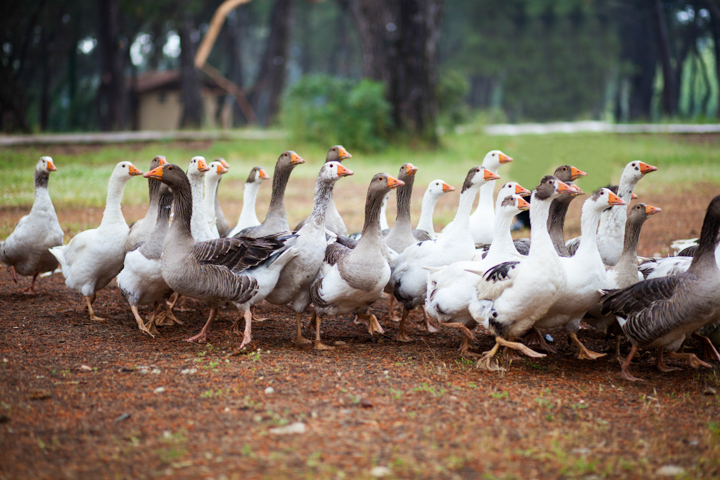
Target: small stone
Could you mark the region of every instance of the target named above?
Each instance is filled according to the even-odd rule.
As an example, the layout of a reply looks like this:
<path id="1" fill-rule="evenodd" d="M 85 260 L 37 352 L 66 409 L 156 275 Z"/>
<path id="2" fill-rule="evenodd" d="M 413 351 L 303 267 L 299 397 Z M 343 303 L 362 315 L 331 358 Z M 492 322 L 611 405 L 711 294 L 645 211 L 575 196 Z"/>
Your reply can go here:
<path id="1" fill-rule="evenodd" d="M 138 371 L 141 374 L 147 374 L 151 371 L 147 368 L 139 368 Z"/>
<path id="2" fill-rule="evenodd" d="M 154 390 L 154 393 L 161 393 L 165 392 L 165 388 L 163 387 L 159 387 Z"/>
<path id="3" fill-rule="evenodd" d="M 114 420 L 115 422 L 119 422 L 127 420 L 132 416 L 128 413 L 123 413 Z"/>
<path id="4" fill-rule="evenodd" d="M 571 450 L 571 453 L 579 455 L 587 456 L 590 452 L 591 451 L 587 448 L 576 448 Z"/>
<path id="5" fill-rule="evenodd" d="M 712 396 L 716 395 L 716 391 L 715 388 L 708 386 L 704 389 L 704 395 L 707 395 Z"/>
<path id="6" fill-rule="evenodd" d="M 347 343 L 339 340 L 334 342 L 334 345 L 339 346 L 343 346 L 347 345 Z"/>
<path id="7" fill-rule="evenodd" d="M 51 398 L 51 393 L 45 390 L 36 390 L 31 392 L 30 393 L 29 398 L 33 400 L 45 400 Z"/>
<path id="8" fill-rule="evenodd" d="M 224 412 L 226 413 L 231 411 L 229 407 L 225 407 Z"/>
<path id="9" fill-rule="evenodd" d="M 91 367 L 87 365 L 80 365 L 80 367 L 78 367 L 78 370 L 83 371 L 91 371 L 93 370 L 92 367 Z"/>
<path id="10" fill-rule="evenodd" d="M 371 408 L 374 406 L 372 402 L 367 399 L 363 398 L 364 399 L 361 399 L 359 403 L 362 408 Z"/>
<path id="11" fill-rule="evenodd" d="M 545 338 L 546 342 L 552 343 L 554 342 L 554 338 L 549 334 L 545 334 Z"/>
<path id="12" fill-rule="evenodd" d="M 264 394 L 272 394 L 276 391 L 271 387 L 267 387 L 264 392 L 266 393 Z"/>
<path id="13" fill-rule="evenodd" d="M 375 478 L 379 478 L 387 476 L 391 474 L 391 470 L 388 467 L 384 466 L 375 466 L 377 467 L 373 467 L 370 471 L 370 475 Z"/>
<path id="14" fill-rule="evenodd" d="M 198 371 L 197 370 L 196 368 L 192 368 L 188 369 L 183 369 L 181 372 L 181 374 L 186 375 L 190 374 L 194 374 Z"/>
<path id="15" fill-rule="evenodd" d="M 273 428 L 268 431 L 272 434 L 284 435 L 285 434 L 304 434 L 307 429 L 305 424 L 301 422 L 296 422 L 286 426 Z"/>
<path id="16" fill-rule="evenodd" d="M 157 368 L 155 368 L 150 371 L 151 374 L 160 374 L 161 372 L 161 370 Z"/>
<path id="17" fill-rule="evenodd" d="M 655 474 L 658 476 L 676 476 L 684 474 L 685 472 L 684 468 L 676 465 L 665 465 L 656 470 Z"/>
<path id="18" fill-rule="evenodd" d="M 2 361 L 4 363 L 8 363 L 8 359 L 7 358 L 3 358 Z"/>

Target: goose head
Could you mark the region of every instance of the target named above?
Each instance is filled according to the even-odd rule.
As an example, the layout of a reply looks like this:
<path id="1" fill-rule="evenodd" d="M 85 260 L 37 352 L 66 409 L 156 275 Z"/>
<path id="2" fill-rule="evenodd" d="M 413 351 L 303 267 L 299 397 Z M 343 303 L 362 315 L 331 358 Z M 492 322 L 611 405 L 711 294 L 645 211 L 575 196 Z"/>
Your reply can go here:
<path id="1" fill-rule="evenodd" d="M 340 162 L 334 161 L 325 163 L 321 168 L 319 176 L 320 181 L 332 184 L 340 178 L 353 175 L 354 172 L 345 167 L 340 163 Z"/>
<path id="2" fill-rule="evenodd" d="M 469 170 L 462 187 L 461 194 L 467 190 L 472 188 L 479 189 L 484 184 L 489 181 L 500 179 L 501 177 L 490 170 L 483 166 L 477 166 L 479 167 L 474 167 Z"/>
<path id="3" fill-rule="evenodd" d="M 160 166 L 165 164 L 168 163 L 165 156 L 163 155 L 156 155 L 151 161 L 150 166 L 150 170 L 152 170 Z"/>
<path id="4" fill-rule="evenodd" d="M 296 166 L 305 163 L 304 159 L 302 159 L 295 151 L 289 150 L 282 153 L 279 157 L 276 165 L 276 169 L 287 169 L 291 170 Z"/>
<path id="5" fill-rule="evenodd" d="M 221 157 L 219 157 L 215 159 L 214 162 L 219 162 L 224 168 L 229 170 L 230 166 L 228 162 L 223 158 Z"/>
<path id="6" fill-rule="evenodd" d="M 36 165 L 36 172 L 47 174 L 52 171 L 56 171 L 57 169 L 54 163 L 52 158 L 48 156 L 42 156 L 38 161 Z"/>
<path id="7" fill-rule="evenodd" d="M 560 180 L 566 183 L 571 182 L 583 176 L 587 176 L 587 173 L 573 166 L 569 165 L 562 165 L 555 170 L 554 175 L 556 177 Z"/>
<path id="8" fill-rule="evenodd" d="M 249 175 L 245 183 L 255 183 L 260 184 L 264 180 L 271 178 L 262 167 L 256 166 L 251 170 Z"/>
<path id="9" fill-rule="evenodd" d="M 647 164 L 638 160 L 634 160 L 636 161 L 629 162 L 624 169 L 621 178 L 621 185 L 624 180 L 628 181 L 633 184 L 637 183 L 645 174 L 656 171 L 657 167 Z"/>
<path id="10" fill-rule="evenodd" d="M 210 178 L 219 176 L 223 175 L 228 172 L 228 169 L 223 166 L 220 162 L 215 161 L 208 164 L 209 170 L 205 176 Z"/>
<path id="11" fill-rule="evenodd" d="M 500 165 L 514 161 L 513 159 L 499 150 L 492 150 L 486 154 L 481 165 L 493 172 L 496 172 Z"/>
<path id="12" fill-rule="evenodd" d="M 523 211 L 527 211 L 530 207 L 530 203 L 525 200 L 521 195 L 515 194 L 511 194 L 501 198 L 498 209 L 498 214 L 503 215 L 507 215 L 511 217 Z"/>
<path id="13" fill-rule="evenodd" d="M 438 198 L 444 194 L 455 190 L 455 188 L 446 183 L 440 179 L 435 180 L 431 181 L 428 187 L 428 192 L 432 195 L 438 197 Z"/>
<path id="14" fill-rule="evenodd" d="M 186 176 L 195 178 L 199 177 L 202 178 L 209 169 L 204 157 L 200 156 L 192 157 Z"/>
<path id="15" fill-rule="evenodd" d="M 405 163 L 400 168 L 398 179 L 405 181 L 410 177 L 414 177 L 419 168 L 410 163 Z"/>
<path id="16" fill-rule="evenodd" d="M 497 198 L 498 202 L 504 201 L 507 196 L 514 195 L 525 196 L 529 196 L 532 192 L 525 188 L 517 182 L 508 182 L 502 186 L 498 193 Z"/>
<path id="17" fill-rule="evenodd" d="M 541 179 L 540 183 L 533 193 L 532 198 L 533 201 L 537 200 L 543 202 L 552 200 L 563 193 L 576 191 L 575 188 L 569 186 L 552 175 L 547 175 Z"/>
<path id="18" fill-rule="evenodd" d="M 169 187 L 173 191 L 179 191 L 183 188 L 189 190 L 190 186 L 188 177 L 178 165 L 167 163 L 143 174 L 145 178 L 158 180 Z"/>
<path id="19" fill-rule="evenodd" d="M 627 203 L 609 189 L 607 188 L 600 188 L 593 193 L 585 202 L 583 206 L 583 212 L 585 212 L 588 208 L 602 211 L 613 206 L 620 205 L 626 205 Z"/>
<path id="20" fill-rule="evenodd" d="M 372 179 L 368 188 L 367 197 L 368 199 L 378 197 L 383 198 L 390 190 L 398 188 L 404 185 L 404 182 L 386 173 L 382 172 L 375 175 Z"/>
<path id="21" fill-rule="evenodd" d="M 340 162 L 345 159 L 353 157 L 342 145 L 336 145 L 331 147 L 328 152 L 326 158 L 326 162 L 330 162 L 334 161 L 336 162 Z"/>
<path id="22" fill-rule="evenodd" d="M 114 169 L 113 173 L 111 178 L 115 178 L 126 181 L 130 179 L 131 177 L 144 174 L 143 172 L 136 168 L 131 162 L 124 161 L 118 163 Z"/>

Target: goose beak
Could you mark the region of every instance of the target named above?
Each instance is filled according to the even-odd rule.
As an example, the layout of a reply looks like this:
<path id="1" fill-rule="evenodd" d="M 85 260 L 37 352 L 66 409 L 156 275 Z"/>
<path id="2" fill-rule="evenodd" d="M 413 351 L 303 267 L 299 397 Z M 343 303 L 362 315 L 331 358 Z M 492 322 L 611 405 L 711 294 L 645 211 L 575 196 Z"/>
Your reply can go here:
<path id="1" fill-rule="evenodd" d="M 444 182 L 442 184 L 442 189 L 443 193 L 451 192 L 455 190 L 455 188 L 451 186 Z"/>
<path id="2" fill-rule="evenodd" d="M 583 195 L 586 193 L 578 187 L 579 186 L 573 185 L 570 187 L 574 190 L 569 194 L 573 197 Z"/>
<path id="3" fill-rule="evenodd" d="M 168 163 L 164 155 L 158 155 L 153 159 L 158 161 L 158 165 L 161 166 Z"/>
<path id="4" fill-rule="evenodd" d="M 646 205 L 645 207 L 645 211 L 646 215 L 653 215 L 662 211 L 659 207 L 655 207 L 650 205 Z"/>
<path id="5" fill-rule="evenodd" d="M 489 170 L 485 169 L 484 174 L 484 180 L 487 181 L 497 180 L 501 178 L 500 176 L 494 173 Z"/>
<path id="6" fill-rule="evenodd" d="M 527 196 L 531 194 L 531 191 L 530 191 L 519 184 L 517 184 L 515 188 L 515 194 L 523 196 Z"/>
<path id="7" fill-rule="evenodd" d="M 354 174 L 354 172 L 347 168 L 342 165 L 342 164 L 338 163 L 337 166 L 337 170 L 338 176 L 343 177 L 350 176 Z"/>
<path id="8" fill-rule="evenodd" d="M 304 159 L 303 159 L 298 155 L 296 153 L 292 153 L 291 158 L 291 165 L 293 165 L 293 166 L 305 163 Z"/>
<path id="9" fill-rule="evenodd" d="M 503 153 L 499 153 L 499 163 L 502 164 L 509 163 L 513 161 L 513 158 Z"/>
<path id="10" fill-rule="evenodd" d="M 608 204 L 612 206 L 619 205 L 626 205 L 627 203 L 615 194 L 611 192 L 607 192 L 609 193 L 608 200 Z"/>
<path id="11" fill-rule="evenodd" d="M 163 171 L 164 170 L 162 166 L 160 166 L 150 171 L 145 173 L 143 176 L 146 178 L 160 180 L 162 179 Z"/>
<path id="12" fill-rule="evenodd" d="M 631 200 L 634 200 L 640 198 L 635 193 L 631 193 Z"/>
<path id="13" fill-rule="evenodd" d="M 263 169 L 259 169 L 258 173 L 259 177 L 261 180 L 268 179 L 271 177 L 266 173 L 267 172 Z"/>
<path id="14" fill-rule="evenodd" d="M 573 186 L 573 188 L 570 187 L 565 183 L 559 180 L 557 182 L 557 192 L 560 193 L 574 193 L 577 191 L 576 190 Z"/>
<path id="15" fill-rule="evenodd" d="M 417 167 L 410 163 L 407 163 L 405 169 L 406 167 L 406 174 L 412 176 L 418 171 L 418 167 Z"/>
<path id="16" fill-rule="evenodd" d="M 230 167 L 230 165 L 222 158 L 218 158 L 217 160 L 225 169 L 229 169 Z"/>
<path id="17" fill-rule="evenodd" d="M 128 172 L 130 176 L 135 176 L 144 174 L 143 173 L 143 172 L 136 168 L 134 165 L 130 164 L 128 167 Z"/>
<path id="18" fill-rule="evenodd" d="M 228 169 L 221 164 L 223 163 L 218 163 L 216 172 L 217 172 L 218 175 L 222 175 L 228 172 Z"/>
<path id="19" fill-rule="evenodd" d="M 206 172 L 210 170 L 210 169 L 204 159 L 199 159 L 198 162 L 198 170 L 201 172 Z"/>
<path id="20" fill-rule="evenodd" d="M 352 156 L 344 147 L 340 146 L 339 148 L 338 155 L 340 160 L 343 160 L 348 158 L 352 158 Z"/>
<path id="21" fill-rule="evenodd" d="M 589 175 L 587 173 L 581 170 L 580 170 L 573 166 L 571 166 L 571 179 L 574 180 L 580 177 Z"/>
<path id="22" fill-rule="evenodd" d="M 387 184 L 388 188 L 392 189 L 397 188 L 402 186 L 406 183 L 404 182 L 389 175 L 388 174 L 387 179 Z"/>
<path id="23" fill-rule="evenodd" d="M 639 162 L 639 164 L 640 170 L 643 175 L 654 171 L 658 170 L 658 168 L 654 166 L 647 164 L 643 162 Z"/>
<path id="24" fill-rule="evenodd" d="M 529 210 L 531 204 L 521 197 L 519 198 L 518 199 L 517 208 L 521 211 L 525 211 Z"/>
<path id="25" fill-rule="evenodd" d="M 56 171 L 57 169 L 57 168 L 54 164 L 53 160 L 52 159 L 48 159 L 46 165 L 46 169 L 49 171 Z"/>

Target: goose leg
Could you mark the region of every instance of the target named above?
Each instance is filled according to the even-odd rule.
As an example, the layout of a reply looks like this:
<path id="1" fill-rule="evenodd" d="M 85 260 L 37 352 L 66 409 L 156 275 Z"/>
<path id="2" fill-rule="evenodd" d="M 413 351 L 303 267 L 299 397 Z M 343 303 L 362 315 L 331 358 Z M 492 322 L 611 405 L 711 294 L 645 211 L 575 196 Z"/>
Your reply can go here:
<path id="1" fill-rule="evenodd" d="M 685 360 L 690 367 L 696 369 L 700 366 L 708 368 L 712 368 L 711 365 L 699 359 L 695 354 L 689 353 L 684 353 L 668 352 L 668 357 L 675 359 Z"/>
<path id="2" fill-rule="evenodd" d="M 192 337 L 185 339 L 186 342 L 195 342 L 202 343 L 207 341 L 210 336 L 210 328 L 215 319 L 217 315 L 218 309 L 214 304 L 211 308 L 208 320 L 207 320 L 200 333 Z"/>
<path id="3" fill-rule="evenodd" d="M 680 370 L 679 368 L 675 367 L 670 367 L 665 364 L 663 356 L 664 348 L 659 346 L 657 356 L 656 365 L 659 370 L 664 373 Z"/>
<path id="4" fill-rule="evenodd" d="M 503 349 L 503 359 L 509 362 L 517 361 L 521 360 L 521 358 L 517 353 L 516 354 L 514 349 L 508 346 L 504 346 Z"/>
<path id="5" fill-rule="evenodd" d="M 430 318 L 427 314 L 424 306 L 420 307 L 422 308 L 424 319 L 425 324 L 428 332 L 431 333 L 439 333 L 442 329 L 438 326 L 434 325 Z"/>
<path id="6" fill-rule="evenodd" d="M 492 361 L 500 346 L 500 343 L 497 341 L 499 337 L 496 337 L 496 342 L 492 349 L 483 353 L 477 363 L 477 367 L 483 370 L 494 371 L 501 371 L 505 369 Z"/>
<path id="7" fill-rule="evenodd" d="M 18 279 L 16 271 L 14 267 L 15 266 L 10 266 L 8 267 L 7 268 L 9 272 L 10 272 L 12 281 L 16 284 L 18 283 Z"/>
<path id="8" fill-rule="evenodd" d="M 245 329 L 243 335 L 243 339 L 240 345 L 232 354 L 237 354 L 247 345 L 252 341 L 252 336 L 251 332 L 252 324 L 252 313 L 248 308 L 243 314 L 245 321 Z"/>
<path id="9" fill-rule="evenodd" d="M 458 350 L 461 356 L 464 357 L 468 356 L 471 357 L 479 358 L 481 356 L 471 351 L 470 350 L 470 343 L 468 338 L 464 336 L 462 338 L 461 344 Z"/>
<path id="10" fill-rule="evenodd" d="M 410 342 L 411 340 L 405 331 L 406 324 L 408 315 L 409 315 L 409 311 L 403 306 L 402 318 L 401 318 L 397 340 L 401 342 Z"/>
<path id="11" fill-rule="evenodd" d="M 293 342 L 299 345 L 303 345 L 313 343 L 312 341 L 307 339 L 303 337 L 302 332 L 302 313 L 296 313 L 296 319 L 297 329 L 296 336 Z"/>
<path id="12" fill-rule="evenodd" d="M 720 361 L 720 355 L 710 339 L 697 333 L 698 332 L 693 332 L 692 337 L 700 341 L 703 347 L 701 355 L 703 359 L 711 361 Z"/>
<path id="13" fill-rule="evenodd" d="M 368 331 L 371 336 L 375 333 L 383 334 L 384 332 L 383 328 L 379 323 L 376 316 L 372 314 L 366 313 L 358 313 L 356 318 L 362 319 L 360 323 L 364 323 L 367 325 Z"/>
<path id="14" fill-rule="evenodd" d="M 166 302 L 154 302 L 153 312 L 150 319 L 145 325 L 149 330 L 151 334 L 156 335 L 158 334 L 156 327 L 159 323 L 158 324 L 158 320 L 164 318 L 164 312 L 161 312 L 160 310 L 162 306 L 161 303 L 163 304 Z"/>
<path id="15" fill-rule="evenodd" d="M 94 314 L 94 312 L 92 306 L 92 304 L 95 300 L 96 296 L 94 293 L 91 297 L 86 296 L 84 297 L 89 314 L 91 320 L 98 321 L 103 321 L 106 319 L 98 317 Z"/>
<path id="16" fill-rule="evenodd" d="M 628 355 L 623 362 L 621 368 L 621 374 L 622 378 L 628 381 L 634 382 L 639 381 L 644 381 L 639 378 L 632 375 L 629 371 L 629 367 L 632 360 L 638 349 L 637 344 L 633 344 L 632 348 Z"/>
<path id="17" fill-rule="evenodd" d="M 28 294 L 35 294 L 38 292 L 35 288 L 36 280 L 39 274 L 40 273 L 36 273 L 32 278 L 31 284 L 25 289 L 24 288 L 23 293 Z"/>
<path id="18" fill-rule="evenodd" d="M 578 350 L 577 357 L 578 359 L 593 360 L 600 358 L 606 355 L 605 353 L 599 353 L 593 352 L 588 349 L 584 345 L 578 338 L 576 333 L 572 331 L 569 336 L 573 343 L 577 346 Z"/>
<path id="19" fill-rule="evenodd" d="M 256 322 L 263 322 L 269 319 L 270 318 L 263 318 L 256 316 L 255 311 L 256 306 L 252 306 L 250 309 L 251 315 L 252 320 Z"/>
<path id="20" fill-rule="evenodd" d="M 469 340 L 476 341 L 476 338 L 473 332 L 468 329 L 464 324 L 457 322 L 451 322 L 447 323 L 441 323 L 442 326 L 450 328 L 457 329 L 464 335 L 459 350 L 461 356 L 469 356 L 478 357 L 478 355 L 473 353 L 469 351 L 470 343 L 469 345 Z"/>
<path id="21" fill-rule="evenodd" d="M 171 305 L 166 302 L 162 302 L 164 306 L 164 311 L 159 313 L 156 319 L 156 325 L 166 326 L 170 326 L 175 324 L 184 325 L 184 323 L 178 319 L 177 319 L 172 310 Z"/>
<path id="22" fill-rule="evenodd" d="M 154 338 L 154 334 L 150 332 L 150 330 L 146 327 L 144 322 L 139 313 L 138 310 L 137 306 L 133 305 L 131 305 L 131 309 L 138 326 L 141 332 L 142 332 L 149 335 Z"/>
<path id="23" fill-rule="evenodd" d="M 525 344 L 529 347 L 535 346 L 544 351 L 550 353 L 557 354 L 557 350 L 546 342 L 543 334 L 537 327 L 533 327 L 528 333 L 524 339 Z"/>
<path id="24" fill-rule="evenodd" d="M 388 309 L 388 316 L 391 321 L 396 322 L 401 321 L 401 319 L 396 316 L 394 310 L 395 298 L 393 294 L 389 294 Z"/>
<path id="25" fill-rule="evenodd" d="M 518 342 L 512 342 L 504 339 L 504 338 L 497 336 L 496 339 L 496 343 L 502 346 L 511 348 L 511 349 L 519 351 L 525 355 L 531 358 L 542 358 L 547 355 L 539 353 Z"/>
<path id="26" fill-rule="evenodd" d="M 312 324 L 314 319 L 316 334 L 316 336 L 314 344 L 315 345 L 315 349 L 320 350 L 331 350 L 335 348 L 327 345 L 326 345 L 321 342 L 321 335 L 320 331 L 321 323 L 322 319 L 313 311 L 313 318 L 311 321 Z"/>

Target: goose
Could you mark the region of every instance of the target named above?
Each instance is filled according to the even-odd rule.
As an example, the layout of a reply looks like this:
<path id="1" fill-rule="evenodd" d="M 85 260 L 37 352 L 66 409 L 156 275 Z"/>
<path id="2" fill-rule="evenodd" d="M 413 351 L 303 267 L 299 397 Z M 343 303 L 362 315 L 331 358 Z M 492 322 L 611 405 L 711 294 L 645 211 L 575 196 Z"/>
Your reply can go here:
<path id="1" fill-rule="evenodd" d="M 470 217 L 470 227 L 471 233 L 476 244 L 485 244 L 489 245 L 492 241 L 492 237 L 494 225 L 494 207 L 493 200 L 495 185 L 495 181 L 488 181 L 481 188 L 477 207 Z M 499 150 L 492 150 L 486 154 L 481 165 L 494 174 L 496 174 L 500 166 L 514 160 Z M 443 232 L 451 226 L 452 222 L 445 227 Z"/>
<path id="2" fill-rule="evenodd" d="M 225 236 L 232 237 L 236 235 L 243 229 L 260 225 L 260 222 L 256 214 L 255 207 L 258 191 L 262 181 L 271 178 L 262 167 L 256 166 L 251 171 L 245 183 L 243 197 L 243 207 L 236 226 Z"/>
<path id="3" fill-rule="evenodd" d="M 428 272 L 427 267 L 437 267 L 444 266 L 460 261 L 472 259 L 475 252 L 475 243 L 469 230 L 470 214 L 475 196 L 483 184 L 498 179 L 498 175 L 482 166 L 470 168 L 463 185 L 457 212 L 451 228 L 446 228 L 438 239 L 425 241 L 411 245 L 398 255 L 390 281 L 394 296 L 404 306 L 398 336 L 398 341 L 411 341 L 405 332 L 405 324 L 410 311 L 425 302 Z"/>
<path id="4" fill-rule="evenodd" d="M 170 187 L 173 193 L 173 206 L 175 218 L 164 240 L 161 261 L 162 276 L 170 288 L 179 294 L 208 302 L 211 307 L 209 317 L 201 332 L 185 341 L 206 341 L 210 335 L 210 328 L 217 314 L 219 303 L 230 302 L 239 309 L 245 321 L 245 329 L 242 342 L 236 351 L 242 350 L 252 339 L 250 307 L 261 300 L 272 290 L 283 267 L 298 254 L 297 250 L 285 247 L 285 243 L 291 236 L 279 234 L 260 238 L 236 237 L 197 242 L 192 235 L 191 219 L 193 210 L 193 197 L 189 180 L 185 173 L 176 165 L 166 164 L 145 174 L 145 178 L 153 178 L 161 181 Z"/>
<path id="5" fill-rule="evenodd" d="M 311 322 L 315 327 L 315 349 L 332 349 L 322 343 L 320 332 L 322 318 L 354 312 L 359 317 L 368 322 L 373 330 L 383 332 L 375 316 L 368 313 L 369 307 L 381 296 L 383 289 L 388 282 L 391 272 L 383 250 L 387 248 L 380 237 L 378 217 L 383 198 L 389 190 L 402 186 L 403 182 L 385 173 L 379 173 L 372 178 L 367 192 L 365 208 L 365 217 L 362 236 L 353 250 L 336 242 L 328 246 L 322 266 L 311 286 L 310 295 L 314 307 Z"/>
<path id="6" fill-rule="evenodd" d="M 225 237 L 230 230 L 229 225 L 219 202 L 219 198 L 216 194 L 215 199 L 215 209 L 216 225 L 220 236 Z M 226 162 L 224 158 L 218 157 L 214 161 L 221 163 L 224 168 L 228 170 L 230 169 L 230 165 Z M 215 190 L 219 189 L 220 182 L 222 181 L 222 176 L 218 180 L 218 184 Z"/>
<path id="7" fill-rule="evenodd" d="M 418 242 L 432 238 L 426 230 L 413 230 L 411 224 L 411 219 L 410 208 L 412 192 L 414 181 L 418 168 L 410 163 L 406 163 L 401 166 L 399 172 L 398 179 L 404 182 L 404 185 L 396 190 L 397 211 L 396 218 L 394 225 L 384 237 L 386 245 L 395 252 L 400 253 L 407 247 Z"/>
<path id="8" fill-rule="evenodd" d="M 519 261 L 501 263 L 484 272 L 476 272 L 483 275 L 483 281 L 477 283 L 478 295 L 472 299 L 469 309 L 473 319 L 495 334 L 495 345 L 491 350 L 484 353 L 478 362 L 478 366 L 490 370 L 500 369 L 490 364 L 500 345 L 506 347 L 506 353 L 510 353 L 510 349 L 518 350 L 530 357 L 539 358 L 544 356 L 513 340 L 530 329 L 536 321 L 544 316 L 566 284 L 566 273 L 554 248 L 547 229 L 547 220 L 552 200 L 562 193 L 572 189 L 555 177 L 548 175 L 543 178 L 531 197 L 530 207 L 531 221 L 536 227 L 531 230 L 531 246 L 528 256 Z"/>
<path id="9" fill-rule="evenodd" d="M 157 205 L 156 224 L 148 239 L 138 245 L 125 255 L 123 270 L 117 275 L 117 282 L 121 293 L 129 304 L 140 331 L 154 337 L 157 332 L 155 326 L 160 315 L 165 315 L 168 319 L 181 324 L 174 316 L 165 301 L 173 292 L 163 278 L 161 268 L 161 258 L 163 243 L 169 227 L 170 212 L 172 204 L 172 193 L 168 187 L 157 180 L 148 180 L 159 183 L 160 187 L 156 192 L 158 197 Z M 139 314 L 138 305 L 154 304 L 154 310 L 147 326 Z M 166 310 L 161 314 L 159 310 L 162 305 Z"/>
<path id="10" fill-rule="evenodd" d="M 209 169 L 204 178 L 204 193 L 203 206 L 206 220 L 214 238 L 219 238 L 220 234 L 217 225 L 216 209 L 215 209 L 217 197 L 217 189 L 220 181 L 223 175 L 229 171 L 223 166 L 221 162 L 212 162 L 208 165 Z"/>
<path id="11" fill-rule="evenodd" d="M 347 237 L 348 233 L 347 229 L 336 207 L 332 193 L 331 195 L 326 214 L 325 223 L 327 230 L 335 234 Z M 325 163 L 334 162 L 340 162 L 353 156 L 341 145 L 336 145 L 330 148 L 326 156 Z M 305 218 L 295 227 L 294 232 L 298 232 L 309 218 Z"/>
<path id="12" fill-rule="evenodd" d="M 660 278 L 666 276 L 678 275 L 688 270 L 691 264 L 698 247 L 697 244 L 686 247 L 675 256 L 660 258 L 644 258 L 639 265 L 639 269 L 645 279 Z M 720 266 L 720 243 L 715 250 L 715 255 L 716 261 Z"/>
<path id="13" fill-rule="evenodd" d="M 125 255 L 125 247 L 129 228 L 122 214 L 121 203 L 123 193 L 127 180 L 143 173 L 131 163 L 123 161 L 116 165 L 110 178 L 105 208 L 102 220 L 98 228 L 84 231 L 73 237 L 67 245 L 54 247 L 49 250 L 57 259 L 61 265 L 66 285 L 71 290 L 84 296 L 90 319 L 96 321 L 104 321 L 104 319 L 96 316 L 92 308 L 97 293 L 122 271 Z"/>
<path id="14" fill-rule="evenodd" d="M 430 182 L 426 191 L 423 197 L 421 213 L 416 229 L 427 232 L 432 239 L 437 238 L 433 223 L 433 213 L 438 200 L 446 193 L 454 191 L 456 189 L 440 179 L 437 179 Z M 381 215 L 381 223 L 382 221 L 382 213 Z"/>
<path id="15" fill-rule="evenodd" d="M 608 210 L 602 215 L 597 240 L 598 248 L 604 263 L 609 266 L 615 265 L 621 256 L 624 236 L 624 231 L 627 214 L 627 206 L 617 206 Z M 617 195 L 627 203 L 631 201 L 633 191 L 637 184 L 646 174 L 657 170 L 658 168 L 636 160 L 627 164 L 621 176 Z M 576 251 L 582 238 L 577 236 L 566 243 L 568 251 L 571 255 Z"/>
<path id="16" fill-rule="evenodd" d="M 204 176 L 210 169 L 203 156 L 197 156 L 192 158 L 186 174 L 190 182 L 193 201 L 191 224 L 193 238 L 197 241 L 204 241 L 218 238 L 212 230 L 206 219 L 205 210 L 203 206 L 203 194 Z"/>
<path id="17" fill-rule="evenodd" d="M 63 231 L 59 224 L 55 210 L 49 195 L 48 186 L 50 172 L 57 170 L 52 158 L 44 155 L 36 163 L 34 176 L 35 198 L 30 212 L 21 218 L 13 232 L 0 245 L 0 261 L 7 266 L 11 273 L 13 281 L 17 283 L 17 274 L 24 276 L 32 276 L 31 285 L 24 290 L 25 293 L 34 293 L 36 280 L 39 274 L 46 272 L 51 272 L 57 267 L 58 263 L 56 259 L 47 249 L 63 244 Z"/>
<path id="18" fill-rule="evenodd" d="M 352 171 L 346 168 L 340 162 L 326 162 L 321 168 L 316 183 L 313 210 L 304 225 L 296 233 L 297 237 L 288 241 L 288 245 L 298 250 L 299 254 L 296 258 L 288 263 L 282 271 L 275 287 L 265 299 L 269 303 L 277 305 L 290 305 L 296 315 L 297 333 L 295 339 L 296 344 L 313 343 L 302 337 L 302 314 L 311 303 L 310 294 L 310 286 L 315 279 L 322 265 L 327 245 L 325 229 L 325 217 L 329 207 L 333 189 L 335 184 L 340 178 L 353 175 Z"/>
<path id="19" fill-rule="evenodd" d="M 535 322 L 532 329 L 545 329 L 564 326 L 571 340 L 578 347 L 577 359 L 596 359 L 606 355 L 590 351 L 577 337 L 581 318 L 597 303 L 601 296 L 599 291 L 606 283 L 606 271 L 598 250 L 596 241 L 598 224 L 603 211 L 613 206 L 621 206 L 627 203 L 605 187 L 594 192 L 583 204 L 581 219 L 581 231 L 583 240 L 573 257 L 560 257 L 560 263 L 564 268 L 567 281 L 564 288 L 560 290 L 553 304 L 542 317 Z"/>
<path id="20" fill-rule="evenodd" d="M 289 150 L 280 155 L 276 164 L 273 181 L 271 198 L 268 212 L 265 219 L 259 226 L 248 227 L 233 235 L 235 237 L 241 236 L 253 238 L 257 238 L 282 232 L 289 232 L 289 227 L 284 202 L 284 197 L 287 183 L 294 167 L 305 162 L 299 155 L 293 151 Z"/>
<path id="21" fill-rule="evenodd" d="M 697 251 L 688 270 L 681 274 L 642 281 L 624 289 L 605 291 L 602 301 L 602 314 L 612 313 L 616 316 L 625 334 L 632 343 L 632 347 L 621 368 L 621 377 L 632 382 L 640 380 L 629 372 L 630 364 L 639 347 L 659 347 L 656 365 L 662 371 L 672 370 L 664 364 L 663 353 L 667 349 L 669 357 L 683 359 L 695 368 L 709 365 L 690 353 L 676 353 L 687 335 L 706 324 L 712 323 L 720 319 L 720 298 L 717 294 L 720 289 L 720 273 L 715 256 L 718 234 L 720 230 L 720 195 L 713 198 L 708 207 L 703 223 Z"/>
<path id="22" fill-rule="evenodd" d="M 148 210 L 144 218 L 138 220 L 131 226 L 125 246 L 126 252 L 130 251 L 138 244 L 148 239 L 155 226 L 158 213 L 159 194 L 158 193 L 161 183 L 155 180 L 148 180 L 149 197 L 149 205 Z M 150 170 L 167 163 L 165 156 L 161 155 L 157 155 L 150 162 Z"/>
<path id="23" fill-rule="evenodd" d="M 496 204 L 496 209 L 494 239 L 486 256 L 477 260 L 456 262 L 446 267 L 431 270 L 428 280 L 425 307 L 427 314 L 445 327 L 458 328 L 465 334 L 460 350 L 461 355 L 468 354 L 469 340 L 474 340 L 472 333 L 468 334 L 477 324 L 468 311 L 469 304 L 476 292 L 475 287 L 478 276 L 465 270 L 471 268 L 481 271 L 503 262 L 521 259 L 513 243 L 510 229 L 514 216 L 520 212 L 529 209 L 529 204 L 519 193 L 526 190 L 517 183 L 511 182 L 504 185 L 500 190 Z"/>

